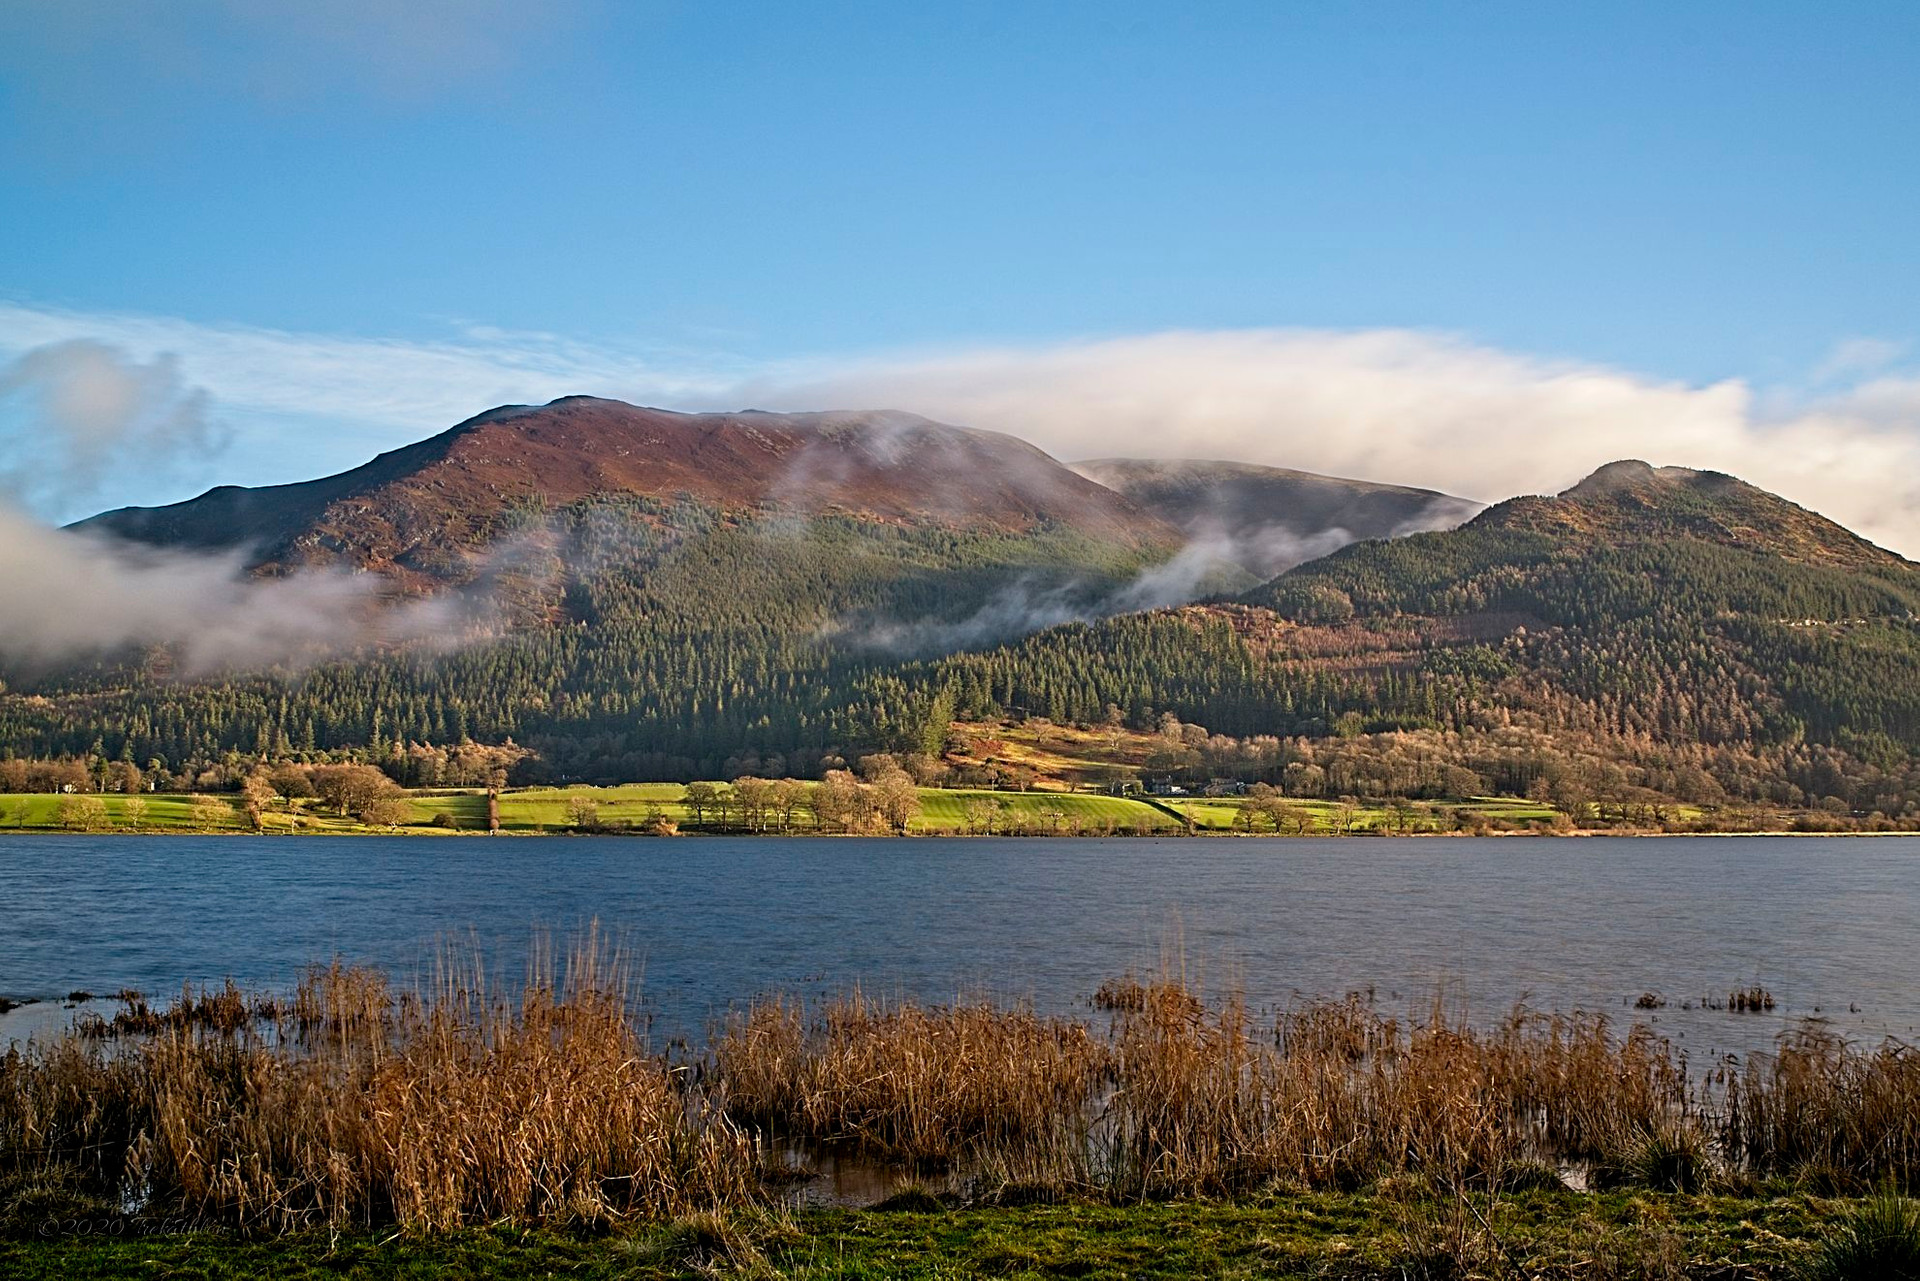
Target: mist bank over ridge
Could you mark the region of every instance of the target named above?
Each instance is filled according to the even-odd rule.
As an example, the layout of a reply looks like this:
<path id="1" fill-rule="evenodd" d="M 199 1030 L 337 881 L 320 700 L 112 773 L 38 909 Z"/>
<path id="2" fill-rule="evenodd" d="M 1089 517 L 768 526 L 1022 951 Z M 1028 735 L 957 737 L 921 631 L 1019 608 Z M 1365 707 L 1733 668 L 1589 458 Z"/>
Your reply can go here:
<path id="1" fill-rule="evenodd" d="M 1111 458 L 1073 462 L 1072 469 L 1126 496 L 1183 531 L 1191 544 L 1211 547 L 1216 555 L 1263 579 L 1357 541 L 1451 528 L 1474 516 L 1485 504 L 1430 490 L 1324 476 L 1298 470 L 1219 460 L 1162 460 Z"/>

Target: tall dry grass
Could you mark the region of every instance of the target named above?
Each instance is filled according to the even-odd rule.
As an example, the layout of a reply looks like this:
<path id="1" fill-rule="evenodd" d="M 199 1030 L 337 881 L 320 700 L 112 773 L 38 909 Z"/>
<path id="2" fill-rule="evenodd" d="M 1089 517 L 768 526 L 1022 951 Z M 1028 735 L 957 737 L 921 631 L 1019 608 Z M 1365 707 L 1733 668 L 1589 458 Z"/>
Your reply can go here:
<path id="1" fill-rule="evenodd" d="M 948 1163 L 972 1153 L 1033 1142 L 1063 1118 L 1082 1111 L 1107 1065 L 1107 1053 L 1086 1024 L 978 1002 L 942 1008 L 878 1002 L 858 992 L 829 1002 L 821 1012 L 819 1036 L 811 1036 L 800 1006 L 778 997 L 756 1003 L 730 1023 L 716 1048 L 717 1072 L 733 1115 L 782 1133 L 819 1142 L 860 1144 L 879 1154 L 926 1164 Z"/>
<path id="2" fill-rule="evenodd" d="M 716 1049 L 717 1076 L 738 1119 L 802 1140 L 860 1143 L 891 1159 L 1000 1172 L 1006 1179 L 1121 1198 L 1240 1194 L 1277 1182 L 1338 1190 L 1409 1175 L 1431 1187 L 1487 1189 L 1558 1180 L 1557 1170 L 1685 1192 L 1715 1174 L 1820 1179 L 1911 1186 L 1920 1170 L 1920 1059 L 1899 1046 L 1864 1053 L 1805 1033 L 1752 1060 L 1744 1075 L 1701 1078 L 1671 1046 L 1640 1025 L 1619 1034 L 1602 1015 L 1547 1016 L 1522 1010 L 1486 1029 L 1451 1020 L 1439 1005 L 1425 1021 L 1396 1021 L 1359 998 L 1303 1005 L 1270 1024 L 1255 1021 L 1235 996 L 1206 1003 L 1181 983 L 1123 981 L 1104 988 L 1097 1004 L 1112 1015 L 1107 1029 L 979 1004 L 934 1008 L 851 997 L 827 1001 L 811 1019 L 785 998 L 762 1001 L 734 1020 Z"/>
<path id="3" fill-rule="evenodd" d="M 1821 1027 L 1810 1025 L 1788 1034 L 1771 1055 L 1750 1057 L 1741 1069 L 1726 1069 L 1717 1075 L 1726 1103 L 1718 1118 L 1718 1139 L 1732 1158 L 1753 1169 L 1792 1176 L 1822 1191 L 1861 1192 L 1891 1185 L 1909 1191 L 1920 1185 L 1920 1056 L 1912 1046 L 1891 1042 L 1866 1050 L 1856 1049 Z"/>
<path id="4" fill-rule="evenodd" d="M 165 1022 L 159 1031 L 128 1045 L 74 1036 L 0 1061 L 0 1160 L 11 1173 L 75 1175 L 93 1194 L 235 1225 L 270 1228 L 388 1222 L 433 1229 L 500 1219 L 597 1222 L 637 1215 L 678 1215 L 743 1204 L 758 1194 L 757 1160 L 749 1137 L 684 1081 L 685 1073 L 647 1050 L 627 1013 L 627 993 L 611 954 L 592 943 L 572 958 L 559 982 L 531 981 L 518 1002 L 490 1002 L 475 988 L 450 985 L 437 992 L 393 994 L 379 975 L 334 967 L 310 973 L 276 1023 L 235 1028 Z"/>
<path id="5" fill-rule="evenodd" d="M 1284 1015 L 1273 1029 L 1255 1025 L 1233 996 L 1202 1010 L 1179 986 L 1158 986 L 1139 1008 L 1121 1012 L 1114 1034 L 1118 1086 L 1107 1109 L 1115 1139 L 1105 1181 L 1124 1195 L 1240 1194 L 1273 1181 L 1346 1189 L 1409 1171 L 1452 1182 L 1496 1180 L 1516 1165 L 1598 1154 L 1633 1129 L 1686 1118 L 1685 1074 L 1662 1051 L 1639 1036 L 1616 1044 L 1599 1020 L 1541 1020 L 1518 1014 L 1488 1033 L 1453 1024 L 1437 1006 L 1428 1022 L 1401 1024 L 1357 999 L 1310 1004 Z"/>
<path id="6" fill-rule="evenodd" d="M 490 997 L 477 965 L 445 965 L 422 990 L 395 991 L 380 974 L 337 966 L 311 971 L 287 1000 L 266 1001 L 231 988 L 195 993 L 158 1012 L 131 1001 L 127 1026 L 65 1037 L 0 1059 L 0 1180 L 46 1176 L 115 1202 L 257 1228 L 387 1223 L 434 1229 L 494 1220 L 584 1222 L 708 1213 L 768 1200 L 766 1140 L 851 1146 L 882 1160 L 948 1171 L 965 1186 L 1003 1198 L 1233 1196 L 1275 1184 L 1341 1189 L 1372 1185 L 1455 1207 L 1445 1235 L 1497 1241 L 1482 1221 L 1502 1189 L 1553 1184 L 1572 1166 L 1594 1178 L 1685 1191 L 1728 1175 L 1800 1179 L 1825 1191 L 1914 1186 L 1920 1170 L 1920 1059 L 1903 1046 L 1861 1050 L 1806 1029 L 1740 1067 L 1700 1077 L 1667 1044 L 1637 1026 L 1620 1035 L 1604 1018 L 1526 1013 L 1476 1028 L 1435 1009 L 1426 1019 L 1394 1020 L 1363 999 L 1310 1003 L 1263 1021 L 1232 995 L 1208 1002 L 1178 980 L 1110 984 L 1096 1022 L 979 1002 L 937 1007 L 851 994 L 810 1008 L 779 996 L 752 1004 L 723 1028 L 708 1056 L 682 1067 L 649 1050 L 632 1017 L 625 958 L 592 935 L 562 966 L 537 965 L 512 1001 Z"/>

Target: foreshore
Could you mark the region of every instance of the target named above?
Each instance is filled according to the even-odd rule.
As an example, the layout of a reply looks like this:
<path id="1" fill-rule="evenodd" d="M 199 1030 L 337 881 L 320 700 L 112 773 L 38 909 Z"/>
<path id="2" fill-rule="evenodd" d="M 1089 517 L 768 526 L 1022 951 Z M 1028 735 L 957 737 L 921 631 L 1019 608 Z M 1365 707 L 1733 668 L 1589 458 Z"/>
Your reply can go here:
<path id="1" fill-rule="evenodd" d="M 937 1006 L 847 994 L 816 1003 L 765 995 L 731 1015 L 708 1050 L 653 1052 L 631 1014 L 628 961 L 590 933 L 558 971 L 512 998 L 484 994 L 453 973 L 408 992 L 373 970 L 316 967 L 289 993 L 192 989 L 164 1007 L 125 993 L 115 1015 L 0 1058 L 0 1272 L 19 1277 L 158 1275 L 774 1276 L 1475 1276 L 1614 1276 L 1849 1277 L 1883 1273 L 1817 1271 L 1893 1221 L 1920 1243 L 1911 1203 L 1889 1198 L 1920 1175 L 1913 1121 L 1920 1080 L 1901 1048 L 1856 1049 L 1810 1031 L 1725 1078 L 1693 1075 L 1665 1041 L 1591 1015 L 1516 1015 L 1488 1027 L 1387 1016 L 1358 995 L 1257 1016 L 1232 996 L 1208 1000 L 1173 978 L 1120 977 L 1100 986 L 1090 1014 L 1061 1017 L 985 1000 Z M 821 1168 L 851 1161 L 871 1171 L 850 1195 Z"/>

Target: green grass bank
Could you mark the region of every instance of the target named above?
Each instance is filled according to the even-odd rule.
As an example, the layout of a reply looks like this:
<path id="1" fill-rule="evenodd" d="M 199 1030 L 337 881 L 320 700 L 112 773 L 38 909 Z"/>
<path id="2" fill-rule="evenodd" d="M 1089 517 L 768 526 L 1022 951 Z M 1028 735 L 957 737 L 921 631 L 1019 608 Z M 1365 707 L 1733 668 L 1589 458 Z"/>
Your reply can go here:
<path id="1" fill-rule="evenodd" d="M 71 1220 L 43 1228 L 17 1221 L 0 1245 L 0 1274 L 23 1281 L 63 1278 L 529 1278 L 787 1277 L 800 1279 L 1129 1277 L 1360 1278 L 1470 1277 L 1595 1278 L 1807 1278 L 1837 1275 L 1823 1265 L 1864 1203 L 1798 1194 L 1734 1196 L 1530 1192 L 1471 1205 L 1376 1189 L 1348 1194 L 1281 1192 L 1245 1201 L 849 1210 L 747 1211 L 589 1232 L 492 1227 L 432 1235 L 311 1232 L 255 1238 L 207 1232 L 142 1235 L 137 1223 L 122 1223 L 119 1236 L 78 1235 L 80 1229 L 110 1230 L 111 1220 Z"/>

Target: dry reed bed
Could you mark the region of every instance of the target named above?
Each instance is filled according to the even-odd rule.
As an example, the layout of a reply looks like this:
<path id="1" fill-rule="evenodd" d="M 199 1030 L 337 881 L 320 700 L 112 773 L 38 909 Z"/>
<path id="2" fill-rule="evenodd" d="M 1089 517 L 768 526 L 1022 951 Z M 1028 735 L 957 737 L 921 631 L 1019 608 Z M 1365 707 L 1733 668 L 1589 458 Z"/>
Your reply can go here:
<path id="1" fill-rule="evenodd" d="M 390 1222 L 437 1229 L 497 1220 L 586 1222 L 710 1211 L 752 1200 L 760 1185 L 751 1140 L 640 1041 L 606 956 L 590 949 L 571 963 L 561 984 L 532 983 L 517 1004 L 488 1002 L 476 987 L 394 996 L 378 974 L 334 968 L 309 974 L 276 1026 L 229 1028 L 171 1022 L 136 1043 L 118 1046 L 76 1036 L 0 1061 L 0 1173 L 77 1180 L 86 1190 L 189 1216 L 269 1229 Z"/>
<path id="2" fill-rule="evenodd" d="M 1521 1010 L 1487 1030 L 1454 1024 L 1438 1007 L 1424 1023 L 1394 1021 L 1359 999 L 1310 1004 L 1258 1025 L 1236 997 L 1205 1004 L 1182 984 L 1127 981 L 1107 986 L 1095 1003 L 1112 1014 L 1111 1030 L 977 1003 L 943 1008 L 877 1004 L 860 994 L 827 1002 L 810 1022 L 786 999 L 761 1001 L 731 1022 L 716 1046 L 717 1078 L 737 1118 L 805 1141 L 852 1142 L 899 1161 L 981 1170 L 1019 1182 L 1116 1198 L 1241 1194 L 1278 1181 L 1342 1190 L 1405 1174 L 1453 1186 L 1546 1181 L 1579 1166 L 1594 1180 L 1691 1191 L 1710 1178 L 1789 1177 L 1841 1192 L 1914 1185 L 1920 1173 L 1920 1058 L 1898 1044 L 1862 1052 L 1806 1029 L 1784 1039 L 1776 1051 L 1699 1080 L 1669 1045 L 1638 1024 L 1619 1036 L 1604 1016 L 1546 1016 Z"/>
<path id="3" fill-rule="evenodd" d="M 1516 1014 L 1492 1028 L 1386 1018 L 1360 999 L 1310 1004 L 1264 1024 L 1233 997 L 1206 1004 L 1179 983 L 1129 983 L 1110 989 L 1110 1027 L 981 1002 L 936 1008 L 851 994 L 808 1011 L 775 997 L 741 1011 L 692 1072 L 650 1052 L 631 1018 L 621 959 L 591 939 L 558 976 L 536 972 L 516 1002 L 490 1000 L 477 978 L 448 969 L 424 992 L 394 992 L 379 974 L 337 967 L 312 971 L 289 1000 L 269 1004 L 233 991 L 191 994 L 126 1037 L 72 1035 L 0 1059 L 0 1178 L 51 1178 L 149 1209 L 262 1228 L 387 1223 L 437 1229 L 493 1220 L 590 1222 L 707 1212 L 766 1200 L 765 1135 L 841 1145 L 1030 1195 L 1118 1198 L 1241 1194 L 1277 1182 L 1343 1189 L 1402 1178 L 1455 1189 L 1552 1180 L 1552 1167 L 1587 1165 L 1596 1176 L 1686 1191 L 1708 1177 L 1787 1176 L 1841 1191 L 1914 1184 L 1920 1167 L 1920 1060 L 1902 1046 L 1859 1051 L 1809 1031 L 1703 1081 L 1642 1027 L 1617 1037 L 1603 1018 Z"/>
<path id="4" fill-rule="evenodd" d="M 970 1153 L 1036 1142 L 1053 1131 L 1061 1118 L 1081 1113 L 1109 1063 L 1106 1049 L 1082 1023 L 979 1003 L 940 1008 L 876 1003 L 858 991 L 823 1008 L 818 1037 L 811 1035 L 801 1007 L 779 996 L 757 1003 L 729 1026 L 717 1049 L 718 1075 L 733 1115 L 781 1133 L 818 1142 L 855 1144 L 882 1156 L 923 1163 L 951 1162 Z"/>

